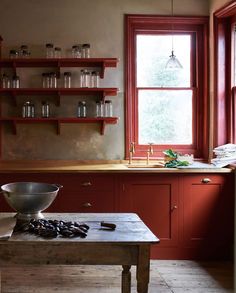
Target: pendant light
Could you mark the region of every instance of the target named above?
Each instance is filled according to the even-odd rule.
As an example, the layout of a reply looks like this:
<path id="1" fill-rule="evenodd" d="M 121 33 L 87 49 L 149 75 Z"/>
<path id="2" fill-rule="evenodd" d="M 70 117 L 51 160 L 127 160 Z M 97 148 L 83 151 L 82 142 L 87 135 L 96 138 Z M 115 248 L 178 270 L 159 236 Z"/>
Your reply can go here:
<path id="1" fill-rule="evenodd" d="M 183 67 L 180 62 L 174 54 L 173 33 L 173 24 L 172 26 L 172 46 L 171 55 L 170 55 L 168 60 L 165 66 L 166 69 L 179 69 L 183 68 Z M 174 13 L 173 12 L 173 1 L 175 0 L 171 0 L 171 14 L 173 18 Z"/>

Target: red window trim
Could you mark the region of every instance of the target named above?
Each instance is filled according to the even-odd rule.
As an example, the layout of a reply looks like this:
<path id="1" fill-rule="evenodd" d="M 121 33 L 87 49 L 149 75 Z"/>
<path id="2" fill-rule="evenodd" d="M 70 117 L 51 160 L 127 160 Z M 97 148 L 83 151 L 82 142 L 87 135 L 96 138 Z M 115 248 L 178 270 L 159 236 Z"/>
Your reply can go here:
<path id="1" fill-rule="evenodd" d="M 199 89 L 197 91 L 197 96 L 202 98 L 197 98 L 196 107 L 197 116 L 195 120 L 197 124 L 195 136 L 195 144 L 193 148 L 189 147 L 176 145 L 176 146 L 171 145 L 175 150 L 193 153 L 195 157 L 208 158 L 209 141 L 208 120 L 208 113 L 209 109 L 208 100 L 208 33 L 209 17 L 184 17 L 149 15 L 126 15 L 126 67 L 125 82 L 126 120 L 126 143 L 125 147 L 126 155 L 126 160 L 129 156 L 129 151 L 131 142 L 135 141 L 135 129 L 138 128 L 134 126 L 137 120 L 135 113 L 136 101 L 134 97 L 135 91 L 135 85 L 136 81 L 135 76 L 135 62 L 133 57 L 136 51 L 135 44 L 135 37 L 137 32 L 146 31 L 152 32 L 158 28 L 158 33 L 161 28 L 166 32 L 172 32 L 174 23 L 174 31 L 179 32 L 189 32 L 197 34 L 198 38 L 197 43 L 198 48 L 196 57 L 197 63 L 193 71 L 197 78 L 193 78 L 197 84 L 193 86 Z M 147 147 L 145 146 L 137 146 L 136 151 L 135 158 L 142 158 L 146 155 Z M 154 150 L 154 156 L 157 157 L 162 156 L 163 146 L 161 148 L 156 146 Z"/>
<path id="2" fill-rule="evenodd" d="M 231 90 L 232 90 L 231 77 L 231 24 L 232 20 L 235 20 L 236 10 L 236 1 L 232 1 L 225 5 L 214 13 L 214 68 L 215 66 L 214 75 L 214 99 L 215 103 L 214 110 L 214 122 L 213 147 L 230 142 L 235 142 L 235 137 L 234 133 L 235 131 L 234 105 L 232 100 L 233 96 Z"/>

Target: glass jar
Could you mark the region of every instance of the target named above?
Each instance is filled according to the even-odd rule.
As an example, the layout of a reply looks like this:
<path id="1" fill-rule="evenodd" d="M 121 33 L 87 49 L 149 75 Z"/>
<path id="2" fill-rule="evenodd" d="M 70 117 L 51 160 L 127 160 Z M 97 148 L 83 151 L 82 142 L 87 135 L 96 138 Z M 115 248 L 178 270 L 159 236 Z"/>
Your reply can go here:
<path id="1" fill-rule="evenodd" d="M 97 101 L 96 104 L 96 117 L 103 117 L 104 115 L 104 105 L 103 101 Z"/>
<path id="2" fill-rule="evenodd" d="M 90 87 L 91 85 L 91 72 L 87 70 L 84 70 L 84 86 L 82 87 Z"/>
<path id="3" fill-rule="evenodd" d="M 54 52 L 54 58 L 61 58 L 61 48 L 57 47 L 55 47 Z"/>
<path id="4" fill-rule="evenodd" d="M 99 72 L 95 71 L 92 71 L 91 76 L 91 87 L 95 88 L 99 87 L 100 76 Z"/>
<path id="5" fill-rule="evenodd" d="M 14 75 L 12 79 L 12 88 L 20 88 L 20 80 L 19 76 L 15 75 Z"/>
<path id="6" fill-rule="evenodd" d="M 112 101 L 110 100 L 106 100 L 104 106 L 104 116 L 107 117 L 111 117 L 113 116 Z"/>
<path id="7" fill-rule="evenodd" d="M 28 46 L 26 45 L 22 45 L 20 48 L 19 52 L 19 56 L 22 58 L 26 58 L 30 57 L 30 53 L 28 49 Z"/>
<path id="8" fill-rule="evenodd" d="M 4 88 L 10 88 L 10 80 L 8 76 L 7 74 L 6 76 L 5 72 L 2 77 L 1 84 L 3 89 Z"/>
<path id="9" fill-rule="evenodd" d="M 22 117 L 25 118 L 32 118 L 36 115 L 34 115 L 35 111 L 34 104 L 29 101 L 28 101 L 24 103 L 22 109 Z"/>
<path id="10" fill-rule="evenodd" d="M 50 84 L 49 87 L 52 88 L 57 88 L 57 74 L 54 72 L 50 72 L 52 73 L 49 73 L 50 80 Z"/>
<path id="11" fill-rule="evenodd" d="M 63 79 L 64 88 L 71 88 L 71 72 L 64 72 L 64 81 Z"/>
<path id="12" fill-rule="evenodd" d="M 80 71 L 79 82 L 79 87 L 85 87 L 85 73 L 83 69 Z"/>
<path id="13" fill-rule="evenodd" d="M 83 44 L 82 47 L 82 58 L 90 58 L 90 44 Z"/>
<path id="14" fill-rule="evenodd" d="M 19 56 L 19 54 L 17 50 L 10 50 L 9 53 L 9 58 L 14 59 L 14 58 L 18 58 Z"/>
<path id="15" fill-rule="evenodd" d="M 53 50 L 54 45 L 51 43 L 47 43 L 46 46 L 46 58 L 53 58 L 54 56 L 54 48 Z"/>
<path id="16" fill-rule="evenodd" d="M 41 114 L 42 118 L 48 118 L 50 114 L 50 110 L 49 103 L 45 101 L 43 101 L 41 107 Z"/>
<path id="17" fill-rule="evenodd" d="M 84 101 L 80 101 L 78 102 L 77 117 L 81 118 L 85 118 L 87 113 L 86 104 L 86 102 Z"/>

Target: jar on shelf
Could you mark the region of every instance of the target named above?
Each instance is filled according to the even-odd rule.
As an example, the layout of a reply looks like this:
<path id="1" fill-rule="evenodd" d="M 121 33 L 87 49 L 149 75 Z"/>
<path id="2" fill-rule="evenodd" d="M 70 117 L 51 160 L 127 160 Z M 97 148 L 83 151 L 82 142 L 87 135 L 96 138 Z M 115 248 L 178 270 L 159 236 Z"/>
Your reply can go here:
<path id="1" fill-rule="evenodd" d="M 42 118 L 48 118 L 50 115 L 50 107 L 48 102 L 47 101 L 43 101 L 41 107 L 41 114 Z"/>
<path id="2" fill-rule="evenodd" d="M 72 58 L 81 58 L 81 45 L 79 44 L 75 45 L 73 45 L 72 48 L 71 55 L 72 53 Z"/>
<path id="3" fill-rule="evenodd" d="M 29 101 L 28 101 L 24 103 L 22 107 L 22 117 L 25 118 L 33 118 L 35 115 L 35 111 L 34 104 Z"/>
<path id="4" fill-rule="evenodd" d="M 103 117 L 104 115 L 104 105 L 103 101 L 96 101 L 96 117 Z"/>
<path id="5" fill-rule="evenodd" d="M 90 44 L 83 44 L 82 47 L 82 58 L 90 58 Z"/>
<path id="6" fill-rule="evenodd" d="M 10 88 L 10 79 L 7 74 L 4 73 L 2 76 L 1 84 L 2 88 Z"/>
<path id="7" fill-rule="evenodd" d="M 51 43 L 47 43 L 46 46 L 46 58 L 53 58 L 54 56 L 54 45 Z"/>
<path id="8" fill-rule="evenodd" d="M 59 47 L 55 47 L 54 52 L 54 58 L 61 58 L 61 48 Z"/>
<path id="9" fill-rule="evenodd" d="M 12 79 L 12 88 L 20 88 L 20 80 L 19 76 L 15 75 L 14 75 Z"/>
<path id="10" fill-rule="evenodd" d="M 83 87 L 90 87 L 91 83 L 91 72 L 85 69 L 84 72 L 84 83 Z"/>
<path id="11" fill-rule="evenodd" d="M 10 50 L 9 53 L 9 58 L 14 59 L 19 57 L 19 54 L 17 50 Z"/>
<path id="12" fill-rule="evenodd" d="M 81 118 L 85 118 L 87 114 L 87 110 L 86 103 L 85 101 L 80 101 L 78 102 L 77 117 Z"/>
<path id="13" fill-rule="evenodd" d="M 99 72 L 95 71 L 92 71 L 91 74 L 91 87 L 95 88 L 99 87 L 100 76 Z"/>
<path id="14" fill-rule="evenodd" d="M 26 45 L 21 45 L 19 52 L 19 57 L 23 58 L 27 58 L 30 57 L 30 53 L 28 49 L 28 46 Z"/>
<path id="15" fill-rule="evenodd" d="M 49 72 L 50 83 L 49 87 L 52 88 L 57 88 L 57 74 L 55 72 L 51 72 L 50 74 Z"/>
<path id="16" fill-rule="evenodd" d="M 64 77 L 63 82 L 64 88 L 71 88 L 71 72 L 64 72 Z"/>
<path id="17" fill-rule="evenodd" d="M 113 116 L 113 112 L 112 101 L 110 100 L 106 100 L 104 104 L 104 116 L 107 117 L 111 117 Z"/>
<path id="18" fill-rule="evenodd" d="M 85 87 L 85 73 L 83 69 L 80 70 L 79 83 L 79 87 Z"/>

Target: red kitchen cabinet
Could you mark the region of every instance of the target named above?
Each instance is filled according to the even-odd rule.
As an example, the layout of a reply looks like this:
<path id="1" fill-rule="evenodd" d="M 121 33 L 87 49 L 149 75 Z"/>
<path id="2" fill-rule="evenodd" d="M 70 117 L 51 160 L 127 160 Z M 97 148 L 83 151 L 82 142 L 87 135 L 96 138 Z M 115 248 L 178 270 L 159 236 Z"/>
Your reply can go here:
<path id="1" fill-rule="evenodd" d="M 234 187 L 232 174 L 219 175 L 211 174 L 203 174 L 199 175 L 187 174 L 182 177 L 182 185 L 183 205 L 183 244 L 182 246 L 185 251 L 186 255 L 190 254 L 191 258 L 229 258 L 232 254 L 233 243 L 234 203 Z"/>
<path id="2" fill-rule="evenodd" d="M 95 174 L 89 173 L 87 174 L 58 174 L 58 182 L 63 185 L 63 189 L 61 190 L 59 202 L 59 212 L 115 212 L 115 201 L 114 180 L 114 176 L 110 176 L 109 174 Z"/>
<path id="3" fill-rule="evenodd" d="M 159 258 L 161 252 L 162 258 L 172 258 L 173 254 L 169 252 L 173 251 L 178 245 L 179 214 L 178 205 L 179 205 L 178 192 L 178 177 L 167 174 L 168 175 L 151 175 L 138 174 L 134 175 L 126 175 L 121 178 L 119 202 L 119 210 L 122 212 L 133 212 L 138 214 L 144 222 L 160 240 L 160 243 L 152 248 L 152 258 Z"/>

